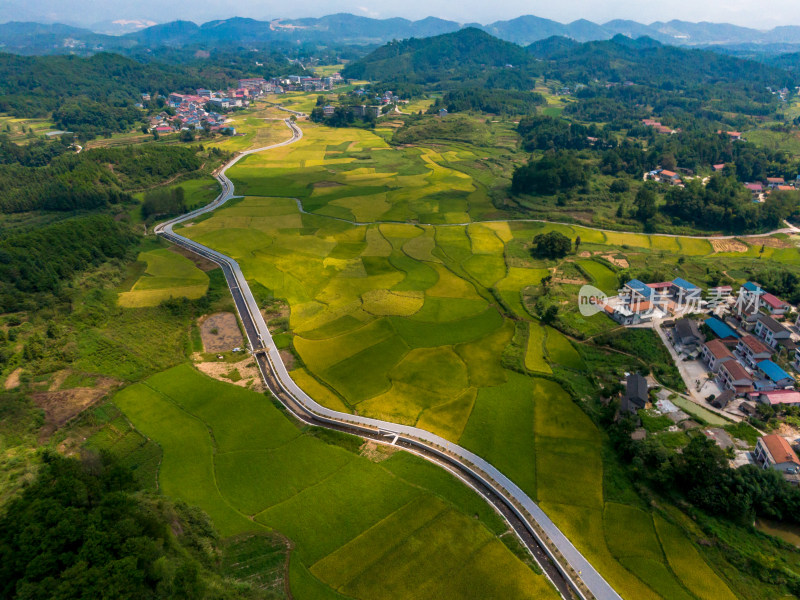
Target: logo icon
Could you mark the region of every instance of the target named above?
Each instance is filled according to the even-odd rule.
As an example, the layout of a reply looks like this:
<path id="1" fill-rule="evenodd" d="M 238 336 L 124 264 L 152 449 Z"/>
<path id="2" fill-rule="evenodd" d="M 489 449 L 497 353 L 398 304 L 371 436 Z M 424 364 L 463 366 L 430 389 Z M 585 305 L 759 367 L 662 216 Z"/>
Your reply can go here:
<path id="1" fill-rule="evenodd" d="M 601 290 L 591 285 L 583 285 L 580 289 L 578 298 L 580 314 L 586 317 L 590 317 L 604 311 L 604 307 L 608 300 L 608 296 Z"/>

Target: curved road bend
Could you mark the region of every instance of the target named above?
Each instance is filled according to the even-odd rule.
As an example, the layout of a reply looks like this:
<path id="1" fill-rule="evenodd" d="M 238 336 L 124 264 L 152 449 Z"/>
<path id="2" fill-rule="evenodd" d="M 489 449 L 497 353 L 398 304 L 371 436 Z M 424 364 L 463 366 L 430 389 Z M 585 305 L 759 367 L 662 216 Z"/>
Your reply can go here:
<path id="1" fill-rule="evenodd" d="M 288 118 L 285 123 L 293 131 L 291 139 L 269 146 L 242 152 L 223 167 L 216 176 L 222 187 L 221 195 L 208 205 L 156 226 L 155 233 L 219 264 L 223 269 L 241 318 L 267 384 L 278 385 L 278 396 L 290 410 L 303 420 L 331 428 L 347 429 L 359 435 L 389 439 L 404 446 L 423 450 L 427 458 L 432 454 L 488 487 L 524 525 L 530 535 L 534 537 L 578 596 L 583 599 L 622 600 L 620 596 L 525 492 L 486 460 L 458 445 L 422 429 L 335 411 L 321 405 L 305 393 L 290 377 L 252 293 L 238 263 L 231 258 L 174 232 L 173 226 L 216 209 L 234 196 L 234 187 L 225 172 L 244 156 L 293 143 L 302 138 L 302 130 Z"/>

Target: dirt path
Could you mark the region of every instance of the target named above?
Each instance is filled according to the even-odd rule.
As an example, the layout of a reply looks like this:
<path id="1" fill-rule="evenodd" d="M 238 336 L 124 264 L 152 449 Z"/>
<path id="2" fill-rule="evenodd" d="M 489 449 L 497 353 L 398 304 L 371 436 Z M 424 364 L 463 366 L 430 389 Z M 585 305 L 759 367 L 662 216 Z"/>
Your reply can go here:
<path id="1" fill-rule="evenodd" d="M 11 390 L 17 388 L 20 384 L 20 376 L 23 368 L 19 367 L 11 372 L 4 383 L 4 390 Z"/>

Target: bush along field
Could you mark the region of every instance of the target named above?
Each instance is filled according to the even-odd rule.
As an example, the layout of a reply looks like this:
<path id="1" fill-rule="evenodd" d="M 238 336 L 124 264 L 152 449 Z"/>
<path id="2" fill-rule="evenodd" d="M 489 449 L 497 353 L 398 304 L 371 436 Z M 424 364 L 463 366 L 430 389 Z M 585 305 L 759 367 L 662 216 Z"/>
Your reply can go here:
<path id="1" fill-rule="evenodd" d="M 656 336 L 619 330 L 604 314 L 586 318 L 577 311 L 577 290 L 588 282 L 610 293 L 631 277 L 662 281 L 680 276 L 704 286 L 725 282 L 733 284 L 778 268 L 800 273 L 800 253 L 780 235 L 751 243 L 745 238 L 718 247 L 706 240 L 600 231 L 578 226 L 485 219 L 499 216 L 492 191 L 473 171 L 477 147 L 443 142 L 393 147 L 367 130 L 336 130 L 305 123 L 302 142 L 245 159 L 229 172 L 244 197 L 183 229 L 181 233 L 237 259 L 251 283 L 289 306 L 288 350 L 293 353 L 292 373 L 299 385 L 331 408 L 423 427 L 472 449 L 495 464 L 528 492 L 625 598 L 733 598 L 744 590 L 719 555 L 695 545 L 700 537 L 672 516 L 644 501 L 609 448 L 603 428 L 599 390 L 620 380 L 627 371 L 651 372 L 665 388 L 682 392 L 684 383 Z M 702 582 L 668 551 L 677 536 L 709 564 Z M 537 250 L 537 236 L 555 231 L 569 238 L 569 250 L 559 258 L 547 257 Z M 633 547 L 620 546 L 618 539 L 627 537 L 626 517 L 644 532 Z M 670 525 L 657 530 L 659 517 Z"/>

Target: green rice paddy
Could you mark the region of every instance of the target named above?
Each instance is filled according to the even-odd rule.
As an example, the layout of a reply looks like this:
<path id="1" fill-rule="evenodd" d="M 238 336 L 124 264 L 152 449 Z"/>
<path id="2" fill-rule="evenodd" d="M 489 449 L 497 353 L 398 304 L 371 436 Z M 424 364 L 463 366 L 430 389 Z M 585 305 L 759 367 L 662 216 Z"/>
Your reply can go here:
<path id="1" fill-rule="evenodd" d="M 118 305 L 129 308 L 156 306 L 166 299 L 182 297 L 193 299 L 202 297 L 208 290 L 209 277 L 189 259 L 169 249 L 158 249 L 139 254 L 138 260 L 147 264 L 146 269 L 142 275 L 134 284 L 130 291 L 119 293 Z"/>
<path id="2" fill-rule="evenodd" d="M 353 598 L 368 600 L 391 597 L 526 598 L 557 598 L 556 593 L 544 576 L 531 571 L 498 537 L 507 526 L 488 504 L 448 473 L 410 454 L 398 453 L 378 464 L 297 428 L 264 395 L 209 379 L 186 364 L 156 375 L 117 394 L 115 400 L 137 429 L 164 449 L 158 480 L 162 493 L 204 508 L 224 537 L 255 530 L 275 530 L 288 537 L 294 545 L 289 579 L 295 598 Z"/>
<path id="3" fill-rule="evenodd" d="M 593 284 L 605 293 L 614 295 L 619 287 L 619 281 L 617 275 L 609 268 L 603 264 L 596 261 L 588 260 L 580 260 L 577 264 L 591 279 Z"/>

